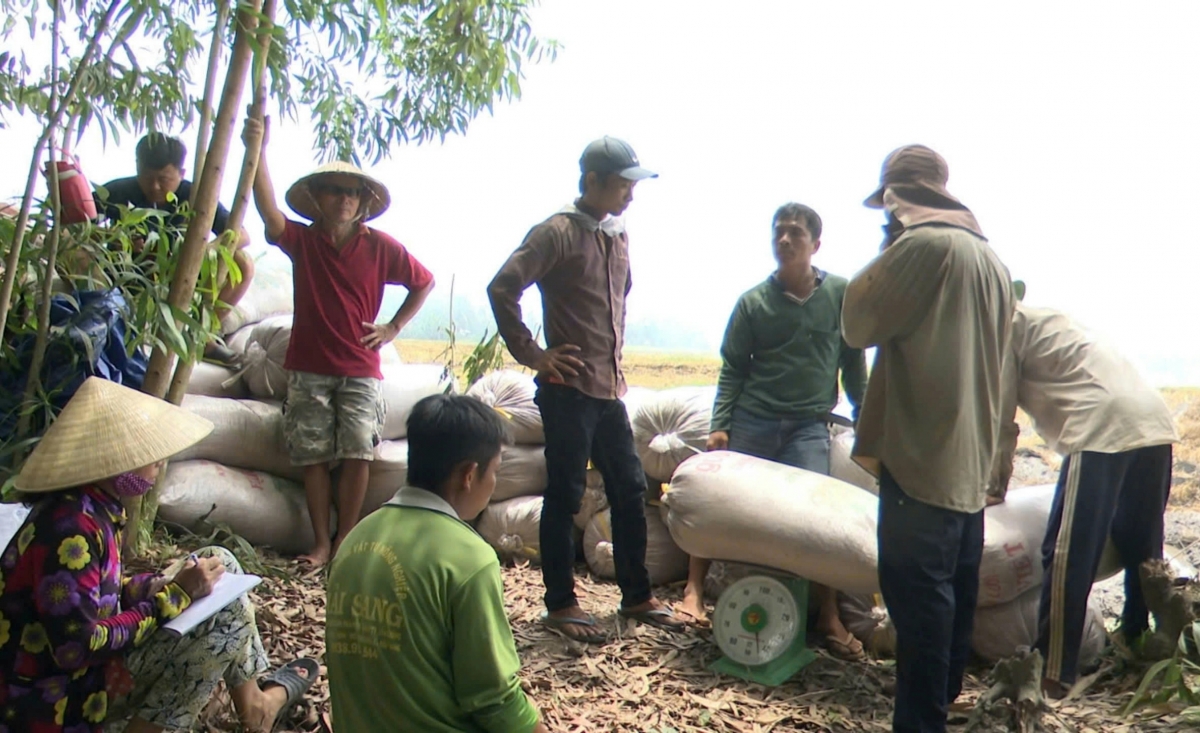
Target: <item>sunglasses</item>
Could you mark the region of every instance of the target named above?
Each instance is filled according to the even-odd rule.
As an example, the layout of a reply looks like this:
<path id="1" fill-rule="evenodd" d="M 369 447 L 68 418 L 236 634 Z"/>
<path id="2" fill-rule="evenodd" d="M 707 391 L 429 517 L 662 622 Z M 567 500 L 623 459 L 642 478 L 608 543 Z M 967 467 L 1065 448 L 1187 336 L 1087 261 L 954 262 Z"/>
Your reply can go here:
<path id="1" fill-rule="evenodd" d="M 366 195 L 366 189 L 362 187 L 349 187 L 332 184 L 322 184 L 316 187 L 318 191 L 336 196 L 340 195 L 349 197 L 362 198 Z"/>

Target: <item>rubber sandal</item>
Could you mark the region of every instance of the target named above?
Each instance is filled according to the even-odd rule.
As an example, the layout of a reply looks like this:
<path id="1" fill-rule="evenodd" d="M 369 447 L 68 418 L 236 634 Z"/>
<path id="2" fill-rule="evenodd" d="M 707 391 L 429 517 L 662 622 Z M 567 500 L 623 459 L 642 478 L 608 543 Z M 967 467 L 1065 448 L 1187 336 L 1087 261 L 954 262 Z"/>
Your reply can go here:
<path id="1" fill-rule="evenodd" d="M 288 663 L 277 669 L 259 682 L 260 688 L 265 689 L 267 685 L 274 684 L 283 687 L 287 693 L 287 698 L 277 714 L 274 725 L 277 726 L 291 707 L 301 700 L 314 683 L 319 675 L 320 667 L 317 660 L 310 658 L 301 658 Z M 301 667 L 307 671 L 307 676 L 300 676 L 296 670 Z"/>
<path id="2" fill-rule="evenodd" d="M 845 661 L 859 661 L 865 658 L 865 653 L 862 643 L 854 636 L 850 635 L 849 640 L 843 640 L 831 635 L 825 636 L 825 645 L 831 655 L 838 659 Z"/>
<path id="3" fill-rule="evenodd" d="M 551 616 L 548 611 L 544 611 L 539 619 L 545 627 L 562 635 L 571 640 L 587 643 L 598 644 L 607 641 L 607 636 L 598 629 L 595 617 L 589 614 L 587 618 L 561 617 Z M 563 630 L 568 626 L 581 627 L 591 630 L 578 635 L 568 633 Z"/>
<path id="4" fill-rule="evenodd" d="M 688 625 L 698 628 L 711 628 L 711 619 L 707 617 L 702 618 L 680 608 L 677 607 L 673 609 L 674 615 Z"/>
<path id="5" fill-rule="evenodd" d="M 670 624 L 661 619 L 678 619 L 674 612 L 665 608 L 656 608 L 638 612 L 631 612 L 621 607 L 618 611 L 620 618 L 630 619 L 657 628 L 678 633 L 688 627 L 684 621 L 677 624 Z"/>

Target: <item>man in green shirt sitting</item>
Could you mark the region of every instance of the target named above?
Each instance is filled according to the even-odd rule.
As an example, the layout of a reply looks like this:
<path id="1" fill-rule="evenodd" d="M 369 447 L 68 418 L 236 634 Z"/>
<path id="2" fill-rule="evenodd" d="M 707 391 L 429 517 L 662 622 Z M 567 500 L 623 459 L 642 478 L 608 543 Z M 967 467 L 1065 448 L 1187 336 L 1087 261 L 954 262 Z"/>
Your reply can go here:
<path id="1" fill-rule="evenodd" d="M 824 474 L 830 473 L 830 412 L 838 402 L 838 372 L 856 418 L 866 390 L 866 364 L 863 350 L 851 348 L 842 339 L 841 308 L 848 280 L 815 268 L 810 260 L 820 247 L 822 221 L 813 208 L 790 202 L 777 209 L 773 221 L 773 246 L 778 268 L 767 280 L 740 296 L 727 327 L 721 350 L 722 361 L 707 450 L 732 450 Z M 815 584 L 813 588 L 820 605 L 817 626 L 832 653 L 845 659 L 861 658 L 863 647 L 841 623 L 835 591 Z M 702 586 L 710 562 L 693 557 L 680 611 L 701 623 L 706 620 Z"/>
<path id="2" fill-rule="evenodd" d="M 408 420 L 409 461 L 408 482 L 388 503 L 363 520 L 348 534 L 330 569 L 327 601 L 326 652 L 334 729 L 341 732 L 502 733 L 544 733 L 548 731 L 518 681 L 519 659 L 504 607 L 500 568 L 495 552 L 467 523 L 486 507 L 495 487 L 502 446 L 511 441 L 501 418 L 482 402 L 463 396 L 435 395 L 417 402 Z"/>

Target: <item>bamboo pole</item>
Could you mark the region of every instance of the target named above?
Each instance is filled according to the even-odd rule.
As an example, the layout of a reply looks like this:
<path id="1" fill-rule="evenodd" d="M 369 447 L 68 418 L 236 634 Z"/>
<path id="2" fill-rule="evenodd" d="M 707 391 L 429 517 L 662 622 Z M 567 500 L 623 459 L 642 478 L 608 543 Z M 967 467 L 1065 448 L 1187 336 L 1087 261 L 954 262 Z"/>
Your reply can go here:
<path id="1" fill-rule="evenodd" d="M 265 115 L 266 99 L 266 85 L 265 80 L 267 60 L 272 40 L 271 32 L 278 0 L 263 0 L 258 37 L 259 51 L 254 57 L 252 101 L 247 114 L 262 123 Z M 261 149 L 261 140 L 255 144 L 247 145 L 244 156 L 235 197 L 230 210 L 226 231 L 239 231 L 243 226 L 258 165 Z M 167 396 L 168 402 L 180 405 L 195 363 L 181 359 L 176 368 Z M 223 279 L 219 273 L 216 285 L 221 286 Z"/>
<path id="2" fill-rule="evenodd" d="M 217 9 L 208 62 L 202 99 L 200 127 L 196 143 L 191 194 L 193 204 L 198 189 L 199 177 L 202 175 L 212 130 L 212 107 L 215 94 L 215 83 L 221 54 L 223 33 L 229 15 L 229 0 L 218 0 Z"/>
<path id="3" fill-rule="evenodd" d="M 48 113 L 47 124 L 42 134 L 35 143 L 25 189 L 12 240 L 6 259 L 3 283 L 0 287 L 0 337 L 5 332 L 23 239 L 28 223 L 41 157 L 51 137 L 53 131 L 59 124 L 63 111 L 73 102 L 101 38 L 122 0 L 113 0 L 102 17 L 73 75 L 68 89 Z"/>
<path id="4" fill-rule="evenodd" d="M 42 282 L 41 298 L 38 305 L 37 328 L 33 353 L 22 400 L 22 407 L 17 426 L 17 439 L 27 437 L 33 412 L 34 397 L 41 387 L 41 371 L 48 343 L 50 308 L 58 248 L 60 244 L 63 224 L 61 217 L 61 193 L 59 189 L 59 177 L 54 145 L 50 143 L 48 157 L 48 184 L 54 220 L 54 225 L 50 232 L 46 263 L 46 269 Z M 61 8 L 55 4 L 52 26 L 51 89 L 47 104 L 49 110 L 56 107 L 61 108 L 61 104 L 56 104 L 59 76 L 60 35 Z M 50 134 L 48 142 L 52 142 L 54 129 L 52 125 L 48 130 Z"/>
<path id="5" fill-rule="evenodd" d="M 231 142 L 235 112 L 239 109 L 252 54 L 251 37 L 257 27 L 261 0 L 245 0 L 236 16 L 235 38 L 215 124 L 212 143 L 207 152 L 194 199 L 194 214 L 187 229 L 168 296 L 168 302 L 174 309 L 187 310 L 190 306 L 208 244 L 208 235 L 215 217 L 215 210 Z M 145 393 L 164 398 L 172 380 L 172 355 L 159 346 L 152 354 L 142 389 Z M 135 499 L 125 504 L 133 530 L 126 535 L 124 554 L 135 554 L 139 548 L 139 537 L 153 516 L 150 512 L 155 502 L 153 498 L 143 507 L 143 500 Z"/>
<path id="6" fill-rule="evenodd" d="M 178 257 L 177 266 L 168 295 L 168 303 L 175 309 L 184 310 L 189 308 L 208 243 L 208 235 L 214 219 L 217 200 L 230 147 L 235 112 L 239 107 L 252 53 L 250 38 L 256 27 L 260 0 L 246 0 L 239 11 L 233 49 L 217 116 L 212 143 L 208 152 L 196 195 L 195 214 L 189 223 Z M 144 392 L 162 398 L 170 383 L 170 354 L 161 348 L 156 348 L 151 358 L 143 388 Z"/>

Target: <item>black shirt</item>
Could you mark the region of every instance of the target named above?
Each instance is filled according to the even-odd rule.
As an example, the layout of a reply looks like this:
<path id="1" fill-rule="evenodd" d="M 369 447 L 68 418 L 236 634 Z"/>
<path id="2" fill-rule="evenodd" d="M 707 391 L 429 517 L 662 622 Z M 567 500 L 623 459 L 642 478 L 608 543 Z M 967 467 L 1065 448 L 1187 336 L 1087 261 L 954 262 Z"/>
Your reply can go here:
<path id="1" fill-rule="evenodd" d="M 176 200 L 158 205 L 151 203 L 141 189 L 135 176 L 113 180 L 103 186 L 108 192 L 107 199 L 102 199 L 99 190 L 94 195 L 98 211 L 110 219 L 115 220 L 120 218 L 118 206 L 122 205 L 138 208 L 151 208 L 160 210 L 172 215 L 168 219 L 168 225 L 181 231 L 186 228 L 187 221 L 184 216 L 177 213 L 179 206 L 189 201 L 191 196 L 192 181 L 184 179 L 175 193 Z M 218 202 L 212 228 L 213 233 L 218 235 L 224 232 L 228 223 L 229 211 Z"/>

